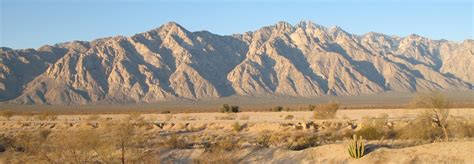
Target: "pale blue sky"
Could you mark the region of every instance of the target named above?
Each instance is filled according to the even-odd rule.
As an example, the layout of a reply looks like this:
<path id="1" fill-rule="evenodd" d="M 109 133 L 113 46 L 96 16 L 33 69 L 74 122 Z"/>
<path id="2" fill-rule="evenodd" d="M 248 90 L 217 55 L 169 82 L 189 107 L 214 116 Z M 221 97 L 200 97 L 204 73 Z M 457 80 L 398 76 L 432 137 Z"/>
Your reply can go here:
<path id="1" fill-rule="evenodd" d="M 204 0 L 198 1 L 182 0 L 41 0 L 1 0 L 0 46 L 15 48 L 37 48 L 46 44 L 52 44 L 75 40 L 83 40 L 88 41 L 102 37 L 121 35 L 128 36 L 153 29 L 169 21 L 175 21 L 191 31 L 205 30 L 222 35 L 226 35 L 256 30 L 260 27 L 274 24 L 279 21 L 285 21 L 294 24 L 302 20 L 310 20 L 318 24 L 329 27 L 336 25 L 351 33 L 362 34 L 372 31 L 384 33 L 390 35 L 406 36 L 413 33 L 435 39 L 445 39 L 457 41 L 473 38 L 473 2 L 469 0 L 391 0 L 380 2 L 383 0 L 317 0 L 313 1 L 305 0 Z"/>

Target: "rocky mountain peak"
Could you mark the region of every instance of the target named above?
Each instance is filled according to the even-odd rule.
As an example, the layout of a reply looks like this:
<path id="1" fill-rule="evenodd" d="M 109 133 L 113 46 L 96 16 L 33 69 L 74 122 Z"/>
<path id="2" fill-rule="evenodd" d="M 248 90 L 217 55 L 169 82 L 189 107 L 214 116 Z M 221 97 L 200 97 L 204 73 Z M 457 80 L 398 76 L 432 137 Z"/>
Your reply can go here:
<path id="1" fill-rule="evenodd" d="M 293 30 L 293 26 L 289 23 L 284 21 L 279 21 L 278 23 L 274 25 L 275 28 L 280 31 L 287 31 L 285 32 L 291 31 Z"/>
<path id="2" fill-rule="evenodd" d="M 101 103 L 143 103 L 182 99 L 193 100 L 231 96 L 285 96 L 308 97 L 327 95 L 350 95 L 373 94 L 384 92 L 412 92 L 428 90 L 472 90 L 474 83 L 474 69 L 473 40 L 467 40 L 461 43 L 439 41 L 412 35 L 402 38 L 371 32 L 361 36 L 350 34 L 337 26 L 329 29 L 308 21 L 302 21 L 293 26 L 285 21 L 250 32 L 228 36 L 217 35 L 210 32 L 191 32 L 174 22 L 167 23 L 154 30 L 128 37 L 113 37 L 97 39 L 91 42 L 77 41 L 42 47 L 38 49 L 16 50 L 5 48 L 0 48 L 0 101 L 24 104 L 78 104 Z"/>
<path id="3" fill-rule="evenodd" d="M 319 25 L 311 21 L 307 20 L 303 21 L 301 21 L 295 25 L 295 27 L 300 28 L 304 29 L 302 30 L 311 29 L 320 29 L 325 31 L 327 30 L 326 27 Z"/>
<path id="4" fill-rule="evenodd" d="M 0 47 L 0 52 L 12 51 L 13 49 L 6 47 Z"/>
<path id="5" fill-rule="evenodd" d="M 186 29 L 177 23 L 172 21 L 171 22 L 167 22 L 167 23 L 159 27 L 158 29 L 166 31 L 187 31 Z"/>

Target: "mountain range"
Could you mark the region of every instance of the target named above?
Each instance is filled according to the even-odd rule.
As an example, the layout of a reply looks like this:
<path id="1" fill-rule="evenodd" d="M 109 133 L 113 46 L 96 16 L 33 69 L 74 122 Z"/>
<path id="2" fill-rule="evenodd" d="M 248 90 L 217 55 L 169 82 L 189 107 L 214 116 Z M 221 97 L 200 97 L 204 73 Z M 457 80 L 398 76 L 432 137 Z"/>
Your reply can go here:
<path id="1" fill-rule="evenodd" d="M 474 90 L 474 41 L 470 39 L 460 42 L 444 40 L 434 40 L 413 34 L 405 37 L 391 36 L 373 32 L 361 35 L 351 34 L 338 27 L 328 28 L 309 21 L 302 21 L 294 25 L 285 22 L 263 27 L 257 30 L 240 34 L 228 35 L 219 35 L 206 31 L 191 32 L 174 22 L 170 22 L 155 29 L 128 37 L 119 36 L 86 41 L 76 41 L 43 46 L 37 49 L 13 49 L 4 47 L 0 48 L 0 101 L 5 103 L 24 104 L 52 104 L 69 105 L 103 103 L 148 103 L 180 99 L 195 100 L 233 96 L 280 96 L 311 97 L 327 95 L 367 95 L 388 92 L 406 93 L 431 90 Z"/>

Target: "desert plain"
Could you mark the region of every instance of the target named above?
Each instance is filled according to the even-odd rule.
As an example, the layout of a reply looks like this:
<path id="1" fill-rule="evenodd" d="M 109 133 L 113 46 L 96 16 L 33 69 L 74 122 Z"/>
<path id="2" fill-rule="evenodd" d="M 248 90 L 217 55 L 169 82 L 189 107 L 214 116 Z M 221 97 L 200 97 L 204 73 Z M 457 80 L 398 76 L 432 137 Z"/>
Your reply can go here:
<path id="1" fill-rule="evenodd" d="M 339 106 L 333 115 L 318 117 L 318 111 L 327 109 L 331 104 L 294 108 L 278 106 L 259 111 L 229 111 L 181 112 L 165 111 L 155 112 L 87 113 L 72 114 L 48 112 L 29 112 L 10 114 L 3 112 L 0 124 L 1 147 L 0 158 L 1 163 L 60 163 L 67 160 L 73 163 L 246 163 L 472 163 L 474 159 L 474 108 L 449 108 L 449 140 L 444 140 L 441 129 L 420 117 L 430 109 L 414 108 L 345 109 Z M 365 155 L 358 159 L 352 158 L 348 152 L 348 147 L 353 135 L 362 136 L 365 147 Z"/>

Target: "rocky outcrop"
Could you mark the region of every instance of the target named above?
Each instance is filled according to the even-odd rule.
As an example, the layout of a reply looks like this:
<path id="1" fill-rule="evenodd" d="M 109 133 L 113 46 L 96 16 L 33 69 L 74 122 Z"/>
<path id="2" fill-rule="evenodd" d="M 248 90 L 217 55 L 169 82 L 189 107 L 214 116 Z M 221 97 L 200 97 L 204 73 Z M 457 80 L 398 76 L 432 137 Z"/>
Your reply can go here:
<path id="1" fill-rule="evenodd" d="M 474 41 L 469 40 L 459 43 L 443 40 L 432 40 L 416 35 L 410 35 L 404 38 L 374 33 L 359 35 L 350 34 L 338 27 L 328 28 L 306 21 L 293 25 L 282 22 L 250 32 L 228 36 L 221 36 L 205 31 L 191 32 L 172 21 L 156 29 L 129 37 L 115 37 L 98 39 L 90 42 L 77 41 L 42 47 L 38 49 L 14 50 L 7 48 L 1 48 L 0 79 L 0 100 L 14 103 L 29 104 L 65 104 L 153 102 L 165 100 L 218 98 L 235 95 L 256 96 L 284 95 L 291 96 L 350 95 L 373 94 L 383 92 L 412 92 L 426 90 L 449 90 L 453 89 L 470 90 L 474 82 L 474 57 L 473 53 Z"/>

